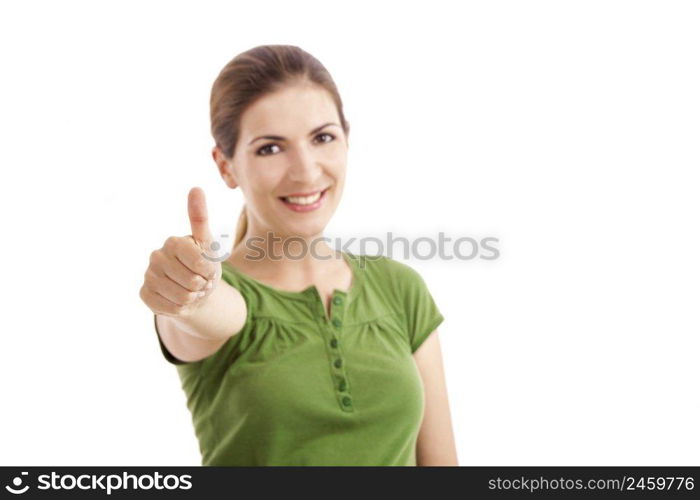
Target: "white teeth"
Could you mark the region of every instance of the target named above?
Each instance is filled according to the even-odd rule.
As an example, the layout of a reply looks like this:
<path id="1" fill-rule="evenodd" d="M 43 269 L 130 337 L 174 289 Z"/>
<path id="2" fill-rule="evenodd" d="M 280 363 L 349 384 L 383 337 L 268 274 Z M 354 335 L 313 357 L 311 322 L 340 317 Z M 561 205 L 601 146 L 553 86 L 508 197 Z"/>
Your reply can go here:
<path id="1" fill-rule="evenodd" d="M 292 196 L 288 197 L 284 197 L 285 200 L 295 204 L 304 205 L 308 205 L 313 203 L 317 201 L 321 196 L 321 192 L 317 192 L 316 194 L 305 197 L 296 197 Z"/>

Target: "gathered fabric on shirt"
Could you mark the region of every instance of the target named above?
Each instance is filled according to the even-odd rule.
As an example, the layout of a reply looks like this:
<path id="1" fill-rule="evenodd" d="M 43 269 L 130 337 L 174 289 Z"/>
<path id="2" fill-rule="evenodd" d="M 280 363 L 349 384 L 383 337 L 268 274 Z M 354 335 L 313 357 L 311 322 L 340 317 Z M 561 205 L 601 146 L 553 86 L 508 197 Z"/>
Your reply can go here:
<path id="1" fill-rule="evenodd" d="M 424 387 L 412 355 L 444 319 L 421 276 L 412 267 L 385 256 L 359 256 L 340 252 L 352 268 L 353 278 L 349 291 L 333 290 L 329 315 L 317 288 L 313 285 L 299 292 L 277 289 L 244 274 L 227 261 L 222 262 L 222 280 L 239 290 L 248 307 L 245 327 L 229 338 L 217 352 L 197 362 L 185 362 L 174 357 L 164 345 L 156 328 L 161 351 L 166 360 L 176 366 L 199 444 L 203 465 L 216 466 L 349 466 L 416 466 L 416 444 L 425 408 Z"/>

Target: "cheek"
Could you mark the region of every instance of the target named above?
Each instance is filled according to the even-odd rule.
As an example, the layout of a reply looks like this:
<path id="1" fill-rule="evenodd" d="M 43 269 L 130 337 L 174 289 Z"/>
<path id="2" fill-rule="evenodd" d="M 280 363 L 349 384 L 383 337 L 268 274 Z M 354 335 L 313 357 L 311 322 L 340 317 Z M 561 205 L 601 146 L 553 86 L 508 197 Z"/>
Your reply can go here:
<path id="1" fill-rule="evenodd" d="M 337 146 L 331 147 L 329 144 L 326 148 L 319 150 L 316 157 L 318 161 L 335 170 L 343 168 L 347 161 L 347 154 L 344 148 Z"/>
<path id="2" fill-rule="evenodd" d="M 346 164 L 342 160 L 331 165 L 329 168 L 330 173 L 337 182 L 341 182 L 344 180 L 346 172 Z"/>
<path id="3" fill-rule="evenodd" d="M 345 145 L 337 141 L 331 144 L 327 144 L 323 151 L 323 154 L 333 161 L 342 163 L 346 161 L 347 155 L 347 149 Z"/>
<path id="4" fill-rule="evenodd" d="M 248 176 L 248 186 L 253 195 L 259 197 L 268 196 L 273 192 L 280 183 L 283 177 L 283 170 L 270 165 L 266 165 L 265 168 L 253 169 Z"/>
<path id="5" fill-rule="evenodd" d="M 334 175 L 342 177 L 345 173 L 347 162 L 347 151 L 343 147 L 339 147 L 334 149 L 329 150 L 325 159 L 326 164 L 328 165 L 330 170 L 334 173 Z"/>

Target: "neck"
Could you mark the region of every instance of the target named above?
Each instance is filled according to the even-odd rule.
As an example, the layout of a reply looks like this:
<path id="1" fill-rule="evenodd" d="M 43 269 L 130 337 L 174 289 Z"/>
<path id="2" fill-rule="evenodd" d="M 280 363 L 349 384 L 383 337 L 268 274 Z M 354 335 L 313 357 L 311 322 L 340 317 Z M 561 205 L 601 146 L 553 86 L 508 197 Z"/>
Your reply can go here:
<path id="1" fill-rule="evenodd" d="M 246 269 L 253 269 L 258 271 L 262 274 L 270 274 L 278 276 L 300 277 L 304 276 L 313 277 L 321 274 L 328 269 L 328 264 L 337 264 L 337 260 L 342 260 L 341 253 L 331 248 L 323 237 L 322 233 L 314 236 L 282 236 L 270 232 L 264 234 L 256 235 L 246 234 L 233 250 L 228 260 L 234 265 Z"/>

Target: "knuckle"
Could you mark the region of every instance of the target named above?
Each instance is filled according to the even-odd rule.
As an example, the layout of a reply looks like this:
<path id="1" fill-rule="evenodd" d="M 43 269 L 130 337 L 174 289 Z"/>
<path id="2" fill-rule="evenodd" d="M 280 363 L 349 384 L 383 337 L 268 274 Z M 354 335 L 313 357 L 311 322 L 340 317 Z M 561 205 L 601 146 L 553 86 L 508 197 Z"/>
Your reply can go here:
<path id="1" fill-rule="evenodd" d="M 154 250 L 150 253 L 149 258 L 149 263 L 152 264 L 156 262 L 158 258 L 159 250 Z"/>
<path id="2" fill-rule="evenodd" d="M 185 257 L 188 261 L 193 263 L 193 265 L 198 266 L 203 259 L 201 253 L 201 249 L 193 243 L 189 243 L 182 246 L 180 250 L 180 255 Z"/>
<path id="3" fill-rule="evenodd" d="M 169 236 L 165 241 L 163 246 L 165 247 L 163 248 L 173 248 L 177 243 L 178 238 L 174 236 Z"/>
<path id="4" fill-rule="evenodd" d="M 156 301 L 154 302 L 152 295 L 147 287 L 143 286 L 140 291 L 140 297 L 144 304 L 155 313 L 161 312 Z"/>
<path id="5" fill-rule="evenodd" d="M 194 292 L 184 291 L 180 292 L 182 293 L 178 293 L 177 299 L 178 303 L 185 305 L 191 303 L 194 299 Z"/>
<path id="6" fill-rule="evenodd" d="M 144 272 L 144 283 L 148 283 L 152 282 L 154 276 L 154 272 L 152 268 L 153 267 L 148 266 L 150 267 Z"/>
<path id="7" fill-rule="evenodd" d="M 144 279 L 144 283 L 146 283 L 151 289 L 155 291 L 159 291 L 163 286 L 163 281 L 160 275 L 159 275 L 151 268 L 146 274 Z"/>
<path id="8" fill-rule="evenodd" d="M 189 299 L 189 292 L 183 290 L 176 292 L 174 299 L 173 299 L 177 304 L 182 305 L 187 303 Z"/>
<path id="9" fill-rule="evenodd" d="M 188 288 L 191 290 L 196 290 L 202 287 L 203 285 L 203 281 L 202 277 L 198 275 L 192 274 L 189 279 L 188 282 Z"/>
<path id="10" fill-rule="evenodd" d="M 173 306 L 174 313 L 177 315 L 181 315 L 185 313 L 187 309 L 186 305 L 178 304 L 177 304 Z"/>
<path id="11" fill-rule="evenodd" d="M 199 274 L 203 277 L 207 277 L 210 276 L 211 272 L 211 263 L 205 260 L 199 265 L 198 270 Z"/>
<path id="12" fill-rule="evenodd" d="M 198 269 L 196 270 L 200 271 L 204 269 L 208 266 L 209 262 L 204 256 L 200 248 L 198 247 L 197 246 L 195 253 L 196 256 L 195 261 L 195 265 L 196 265 Z"/>
<path id="13" fill-rule="evenodd" d="M 194 272 L 199 275 L 203 275 L 207 268 L 208 264 L 206 260 L 202 258 L 202 257 L 198 252 L 193 261 Z"/>
<path id="14" fill-rule="evenodd" d="M 178 312 L 176 308 L 176 305 L 172 304 L 168 304 L 163 306 L 163 309 L 165 313 L 169 316 L 175 316 L 179 313 Z"/>

